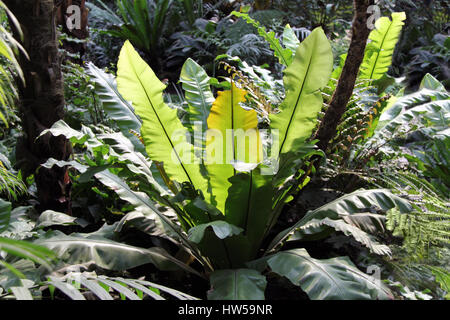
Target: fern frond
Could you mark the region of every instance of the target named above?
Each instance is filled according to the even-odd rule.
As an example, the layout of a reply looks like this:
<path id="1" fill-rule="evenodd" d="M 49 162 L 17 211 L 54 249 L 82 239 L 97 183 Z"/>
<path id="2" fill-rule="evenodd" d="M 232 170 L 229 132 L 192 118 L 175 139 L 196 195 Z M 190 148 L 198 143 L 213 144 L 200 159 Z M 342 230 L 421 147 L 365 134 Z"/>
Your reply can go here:
<path id="1" fill-rule="evenodd" d="M 15 175 L 10 172 L 4 165 L 0 160 L 0 195 L 5 195 L 8 199 L 12 199 L 17 200 L 18 196 L 26 194 L 27 190 L 25 184 Z"/>
<path id="2" fill-rule="evenodd" d="M 230 76 L 234 82 L 238 84 L 241 88 L 247 91 L 247 95 L 246 97 L 248 102 L 244 105 L 253 109 L 257 112 L 264 117 L 268 117 L 269 114 L 273 112 L 273 108 L 271 103 L 265 96 L 261 91 L 260 87 L 256 85 L 253 81 L 240 70 L 224 61 L 220 61 L 219 63 Z"/>

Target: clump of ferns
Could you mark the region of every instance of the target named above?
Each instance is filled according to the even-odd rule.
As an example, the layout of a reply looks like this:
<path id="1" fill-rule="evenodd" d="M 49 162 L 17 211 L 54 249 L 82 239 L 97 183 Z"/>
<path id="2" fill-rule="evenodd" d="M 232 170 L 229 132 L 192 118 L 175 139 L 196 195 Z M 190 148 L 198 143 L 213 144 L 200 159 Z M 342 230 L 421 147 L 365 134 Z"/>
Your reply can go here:
<path id="1" fill-rule="evenodd" d="M 358 111 L 358 107 L 361 114 L 364 114 L 364 109 L 361 105 L 364 103 L 369 104 L 377 102 L 378 95 L 374 94 L 375 87 L 371 85 L 369 80 L 363 79 L 357 79 L 352 95 L 347 105 L 347 112 L 352 111 L 349 109 L 357 108 L 352 112 Z M 318 113 L 318 123 L 317 127 L 319 126 L 323 118 L 332 99 L 334 93 L 338 84 L 339 78 L 339 74 L 333 74 L 327 86 L 323 88 L 322 92 L 322 97 L 324 102 L 322 110 Z M 347 114 L 344 114 L 342 119 L 347 119 Z M 328 151 L 332 151 L 329 148 Z"/>
<path id="2" fill-rule="evenodd" d="M 373 176 L 377 180 L 376 186 L 387 187 L 410 201 L 415 210 L 407 214 L 401 214 L 395 210 L 390 210 L 387 214 L 387 218 L 386 227 L 396 236 L 403 238 L 403 247 L 411 256 L 413 260 L 422 260 L 428 258 L 431 249 L 446 247 L 450 244 L 450 204 L 449 199 L 438 192 L 433 185 L 429 183 L 426 179 L 419 177 L 417 173 L 411 171 L 385 170 Z"/>
<path id="3" fill-rule="evenodd" d="M 266 41 L 257 35 L 252 33 L 242 36 L 239 42 L 234 44 L 230 46 L 226 53 L 231 56 L 237 56 L 241 57 L 250 64 L 255 66 L 258 62 L 264 60 L 261 58 L 269 59 L 273 56 L 272 52 L 268 47 Z"/>
<path id="4" fill-rule="evenodd" d="M 18 197 L 27 193 L 27 189 L 25 185 L 19 177 L 10 172 L 10 171 L 0 160 L 0 196 L 6 196 L 9 200 L 13 200 L 17 201 Z"/>
<path id="5" fill-rule="evenodd" d="M 371 131 L 376 126 L 378 118 L 381 112 L 385 107 L 390 96 L 388 95 L 381 98 L 374 103 L 370 104 L 367 110 L 361 107 L 356 98 L 349 102 L 347 111 L 343 115 L 341 123 L 337 126 L 337 133 L 330 143 L 327 152 L 331 163 L 342 168 L 347 168 L 362 169 L 369 159 L 377 153 L 378 148 L 363 150 L 356 159 L 351 157 L 354 153 L 354 149 L 361 145 L 369 135 Z"/>

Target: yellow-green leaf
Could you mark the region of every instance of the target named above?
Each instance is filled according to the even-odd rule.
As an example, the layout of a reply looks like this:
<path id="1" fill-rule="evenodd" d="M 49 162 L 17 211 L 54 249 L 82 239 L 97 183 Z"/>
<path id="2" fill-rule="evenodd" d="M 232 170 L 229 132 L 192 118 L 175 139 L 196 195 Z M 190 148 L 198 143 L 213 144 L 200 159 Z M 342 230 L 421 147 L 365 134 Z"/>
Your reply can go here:
<path id="1" fill-rule="evenodd" d="M 360 79 L 369 79 L 376 80 L 381 78 L 388 70 L 392 62 L 392 57 L 402 29 L 406 15 L 404 12 L 394 12 L 392 15 L 392 21 L 387 17 L 383 17 L 377 20 L 375 24 L 376 29 L 375 29 L 370 33 L 369 38 L 371 41 L 368 45 L 365 51 L 365 56 L 361 66 Z"/>
<path id="2" fill-rule="evenodd" d="M 206 141 L 206 163 L 212 189 L 212 193 L 215 197 L 216 205 L 221 212 L 224 212 L 225 203 L 230 185 L 228 179 L 235 174 L 235 170 L 233 166 L 236 162 L 253 163 L 257 163 L 261 161 L 262 157 L 262 152 L 261 141 L 259 137 L 257 113 L 253 110 L 246 110 L 238 104 L 245 101 L 246 91 L 237 87 L 233 83 L 231 90 L 220 92 L 212 107 L 207 121 L 208 125 L 208 129 Z M 250 138 L 245 138 L 246 133 Z"/>
<path id="3" fill-rule="evenodd" d="M 280 154 L 298 150 L 303 145 L 304 141 L 310 137 L 317 122 L 317 116 L 322 107 L 323 101 L 320 90 L 326 86 L 331 74 L 333 63 L 333 57 L 330 44 L 326 36 L 321 28 L 316 28 L 300 45 L 297 50 L 294 60 L 285 71 L 284 82 L 286 90 L 286 97 L 280 108 L 280 113 L 271 115 L 271 129 L 278 130 L 279 136 L 279 146 Z"/>
<path id="4" fill-rule="evenodd" d="M 155 161 L 163 162 L 165 171 L 171 179 L 181 182 L 187 181 L 192 183 L 196 189 L 205 190 L 206 181 L 200 173 L 199 161 L 195 162 L 192 145 L 187 142 L 186 135 L 187 131 L 178 118 L 176 110 L 172 109 L 163 102 L 163 91 L 166 86 L 160 81 L 152 70 L 134 49 L 130 42 L 126 40 L 119 57 L 117 79 L 118 90 L 127 101 L 131 101 L 136 113 L 142 120 L 141 132 L 149 157 Z"/>

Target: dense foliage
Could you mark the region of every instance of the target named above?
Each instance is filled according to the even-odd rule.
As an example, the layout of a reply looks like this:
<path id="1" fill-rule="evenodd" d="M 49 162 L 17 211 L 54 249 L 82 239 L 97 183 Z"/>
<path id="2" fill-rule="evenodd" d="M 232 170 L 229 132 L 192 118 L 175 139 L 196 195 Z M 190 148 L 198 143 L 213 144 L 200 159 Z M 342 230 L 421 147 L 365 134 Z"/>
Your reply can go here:
<path id="1" fill-rule="evenodd" d="M 307 1 L 298 6 L 298 1 L 88 0 L 90 37 L 84 40 L 59 31 L 66 114 L 48 127 L 43 126 L 36 141 L 50 139 L 66 140 L 72 147 L 72 155 L 64 159 L 50 156 L 38 166 L 38 170 L 68 170 L 64 178 L 71 206 L 67 213 L 41 207 L 35 173 L 26 171 L 16 155 L 16 142 L 21 136 L 23 116 L 15 104 L 25 103 L 16 89 L 24 85 L 22 61 L 30 58 L 19 43 L 27 35 L 20 32 L 19 22 L 1 1 L 0 79 L 0 299 L 140 300 L 145 299 L 217 300 L 308 299 L 449 299 L 450 286 L 449 171 L 450 123 L 448 5 L 446 1 L 382 1 L 380 14 L 370 33 L 351 96 L 331 141 L 321 150 L 313 136 L 323 122 L 345 67 L 354 10 L 348 1 Z M 69 51 L 70 43 L 80 44 L 86 50 L 77 54 Z M 425 9 L 428 17 L 418 14 Z"/>

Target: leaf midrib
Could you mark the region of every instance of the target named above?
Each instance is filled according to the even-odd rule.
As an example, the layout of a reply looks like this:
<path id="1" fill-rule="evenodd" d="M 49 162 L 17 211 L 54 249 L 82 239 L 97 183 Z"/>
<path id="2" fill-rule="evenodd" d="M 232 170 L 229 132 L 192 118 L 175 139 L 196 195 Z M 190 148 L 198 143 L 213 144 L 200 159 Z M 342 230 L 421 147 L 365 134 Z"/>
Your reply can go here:
<path id="1" fill-rule="evenodd" d="M 297 97 L 297 100 L 295 104 L 294 109 L 291 115 L 286 131 L 285 136 L 281 145 L 279 154 L 281 154 L 289 132 L 291 124 L 296 113 L 297 108 L 299 104 L 300 99 L 302 96 L 305 84 L 307 80 L 309 73 L 310 67 L 312 63 L 310 62 L 314 59 L 312 53 L 309 58 L 309 61 L 302 86 L 299 93 Z"/>
<path id="2" fill-rule="evenodd" d="M 335 285 L 335 287 L 339 290 L 340 294 L 340 295 L 344 296 L 343 293 L 344 293 L 337 282 L 336 282 L 331 274 L 325 269 L 317 263 L 310 257 L 296 253 L 297 252 L 288 251 L 284 252 L 284 253 L 296 256 L 302 258 L 311 264 L 315 266 L 322 271 L 322 273 L 326 275 Z"/>
<path id="3" fill-rule="evenodd" d="M 147 98 L 153 111 L 157 118 L 161 128 L 162 128 L 166 137 L 169 142 L 172 149 L 177 157 L 178 160 L 190 183 L 195 187 L 195 186 L 189 175 L 180 158 L 177 151 L 176 151 L 172 142 L 154 106 L 152 101 L 149 96 L 146 88 L 142 82 L 139 75 L 138 75 L 137 71 L 134 66 L 134 64 L 131 64 L 133 68 L 134 73 L 144 91 Z"/>
<path id="4" fill-rule="evenodd" d="M 370 75 L 369 79 L 373 79 L 373 75 L 375 71 L 378 61 L 384 46 L 384 43 L 394 22 L 394 20 L 391 20 L 388 28 L 386 32 L 383 37 L 380 48 L 377 52 L 377 56 Z"/>

